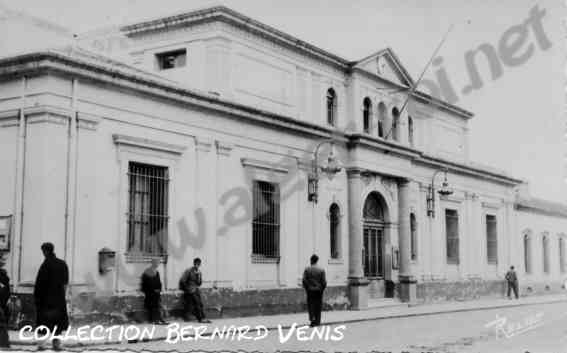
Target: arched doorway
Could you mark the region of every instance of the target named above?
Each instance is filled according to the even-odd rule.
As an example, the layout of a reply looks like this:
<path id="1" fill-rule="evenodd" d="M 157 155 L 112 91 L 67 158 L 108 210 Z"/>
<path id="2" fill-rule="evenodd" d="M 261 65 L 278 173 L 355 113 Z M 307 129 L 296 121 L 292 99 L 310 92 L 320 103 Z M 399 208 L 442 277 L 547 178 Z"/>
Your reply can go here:
<path id="1" fill-rule="evenodd" d="M 385 269 L 385 244 L 386 208 L 386 204 L 382 196 L 377 192 L 372 192 L 367 197 L 364 204 L 363 213 L 363 268 L 365 277 L 371 281 L 370 285 L 369 294 L 371 298 L 384 297 L 385 291 L 384 285 Z"/>

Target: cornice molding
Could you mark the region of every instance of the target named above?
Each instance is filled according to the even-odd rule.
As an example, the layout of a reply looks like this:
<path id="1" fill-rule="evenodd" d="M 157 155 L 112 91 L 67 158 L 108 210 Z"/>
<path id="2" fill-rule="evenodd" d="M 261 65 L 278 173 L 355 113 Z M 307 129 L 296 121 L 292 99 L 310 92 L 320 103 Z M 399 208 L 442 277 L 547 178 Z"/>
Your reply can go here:
<path id="1" fill-rule="evenodd" d="M 6 127 L 17 126 L 19 125 L 19 121 L 20 109 L 12 109 L 14 110 L 9 110 L 0 112 L 0 127 Z"/>
<path id="2" fill-rule="evenodd" d="M 186 146 L 184 146 L 166 143 L 159 141 L 137 137 L 130 136 L 118 134 L 113 134 L 113 139 L 114 143 L 118 146 L 128 146 L 159 151 L 177 155 L 180 155 L 186 150 Z"/>
<path id="3" fill-rule="evenodd" d="M 220 155 L 226 156 L 230 156 L 231 152 L 232 151 L 234 147 L 232 144 L 216 140 L 216 146 L 217 154 Z"/>
<path id="4" fill-rule="evenodd" d="M 286 174 L 290 171 L 286 168 L 285 168 L 280 165 L 272 163 L 259 160 L 246 158 L 241 158 L 241 162 L 244 167 L 260 169 L 267 170 L 273 172 L 282 173 Z"/>
<path id="5" fill-rule="evenodd" d="M 214 143 L 213 139 L 212 139 L 205 137 L 195 137 L 195 148 L 197 151 L 206 152 L 210 152 L 212 148 L 213 143 Z"/>

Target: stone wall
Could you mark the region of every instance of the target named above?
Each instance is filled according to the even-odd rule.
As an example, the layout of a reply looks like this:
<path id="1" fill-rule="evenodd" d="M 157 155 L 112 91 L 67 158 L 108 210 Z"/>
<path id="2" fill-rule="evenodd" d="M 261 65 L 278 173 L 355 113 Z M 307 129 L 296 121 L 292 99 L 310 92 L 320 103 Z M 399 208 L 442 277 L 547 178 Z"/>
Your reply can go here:
<path id="1" fill-rule="evenodd" d="M 306 311 L 306 298 L 304 290 L 300 288 L 288 289 L 258 290 L 236 291 L 227 288 L 217 289 L 202 289 L 202 293 L 206 314 L 211 319 L 218 318 L 281 314 Z M 130 322 L 144 322 L 146 318 L 143 306 L 143 297 L 142 293 L 124 295 L 100 296 L 93 293 L 81 293 L 74 298 L 71 319 L 72 325 L 83 324 L 118 324 Z M 348 299 L 346 286 L 327 287 L 324 296 L 324 303 L 323 310 L 347 310 L 350 304 Z M 162 306 L 168 318 L 180 318 L 183 313 L 182 309 L 183 304 L 181 291 L 167 293 L 162 295 Z M 15 326 L 21 327 L 26 324 L 33 324 L 35 316 L 35 310 L 32 294 L 19 294 L 22 305 L 23 316 Z"/>

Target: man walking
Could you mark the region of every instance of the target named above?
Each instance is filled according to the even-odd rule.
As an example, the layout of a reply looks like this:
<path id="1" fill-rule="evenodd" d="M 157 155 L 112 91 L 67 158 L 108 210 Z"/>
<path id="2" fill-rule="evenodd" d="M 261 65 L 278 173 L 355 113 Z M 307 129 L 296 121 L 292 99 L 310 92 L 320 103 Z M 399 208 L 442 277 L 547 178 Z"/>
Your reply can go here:
<path id="1" fill-rule="evenodd" d="M 317 267 L 318 258 L 317 254 L 313 254 L 310 259 L 311 265 L 305 268 L 303 275 L 303 279 L 302 283 L 307 295 L 307 303 L 310 323 L 310 327 L 319 326 L 321 322 L 321 316 L 323 293 L 327 285 L 325 271 L 318 266 Z"/>
<path id="2" fill-rule="evenodd" d="M 41 249 L 45 258 L 38 272 L 34 288 L 34 296 L 36 308 L 38 326 L 44 325 L 50 330 L 50 334 L 54 333 L 58 335 L 68 328 L 69 323 L 66 304 L 66 294 L 69 277 L 68 272 L 68 267 L 64 261 L 56 257 L 53 244 L 48 242 L 41 245 Z M 58 338 L 54 338 L 52 344 L 54 350 L 61 350 L 60 341 Z M 43 349 L 42 344 L 38 349 Z"/>
<path id="3" fill-rule="evenodd" d="M 204 313 L 202 300 L 199 287 L 202 285 L 202 275 L 199 269 L 201 262 L 201 258 L 195 258 L 193 261 L 193 267 L 185 271 L 180 280 L 179 286 L 184 292 L 185 316 L 190 310 L 200 323 L 210 323 L 211 321 L 206 319 Z"/>
<path id="4" fill-rule="evenodd" d="M 8 326 L 10 314 L 8 310 L 8 306 L 7 304 L 10 297 L 10 280 L 4 267 L 5 263 L 4 254 L 0 252 L 0 348 L 10 348 L 9 338 L 8 331 Z"/>
<path id="5" fill-rule="evenodd" d="M 507 282 L 507 295 L 509 299 L 513 299 L 511 297 L 511 290 L 513 290 L 515 295 L 515 298 L 518 299 L 518 281 L 516 273 L 514 269 L 514 266 L 511 266 L 509 271 L 506 274 L 505 278 Z"/>

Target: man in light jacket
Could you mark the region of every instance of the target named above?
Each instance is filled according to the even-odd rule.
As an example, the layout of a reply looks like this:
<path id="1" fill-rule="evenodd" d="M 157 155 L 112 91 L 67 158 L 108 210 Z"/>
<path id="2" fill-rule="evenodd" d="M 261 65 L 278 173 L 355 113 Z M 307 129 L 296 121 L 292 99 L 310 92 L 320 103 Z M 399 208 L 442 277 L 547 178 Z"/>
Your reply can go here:
<path id="1" fill-rule="evenodd" d="M 313 254 L 310 259 L 311 266 L 306 267 L 304 271 L 302 283 L 307 295 L 307 303 L 310 323 L 310 327 L 319 326 L 321 322 L 321 316 L 323 293 L 327 285 L 325 271 L 317 265 L 318 259 L 319 259 L 317 255 Z"/>
<path id="2" fill-rule="evenodd" d="M 185 271 L 181 278 L 179 283 L 180 289 L 184 291 L 185 316 L 190 310 L 200 323 L 211 323 L 205 317 L 202 300 L 199 287 L 202 285 L 202 275 L 199 269 L 201 262 L 201 258 L 195 258 L 193 261 L 193 267 Z"/>

